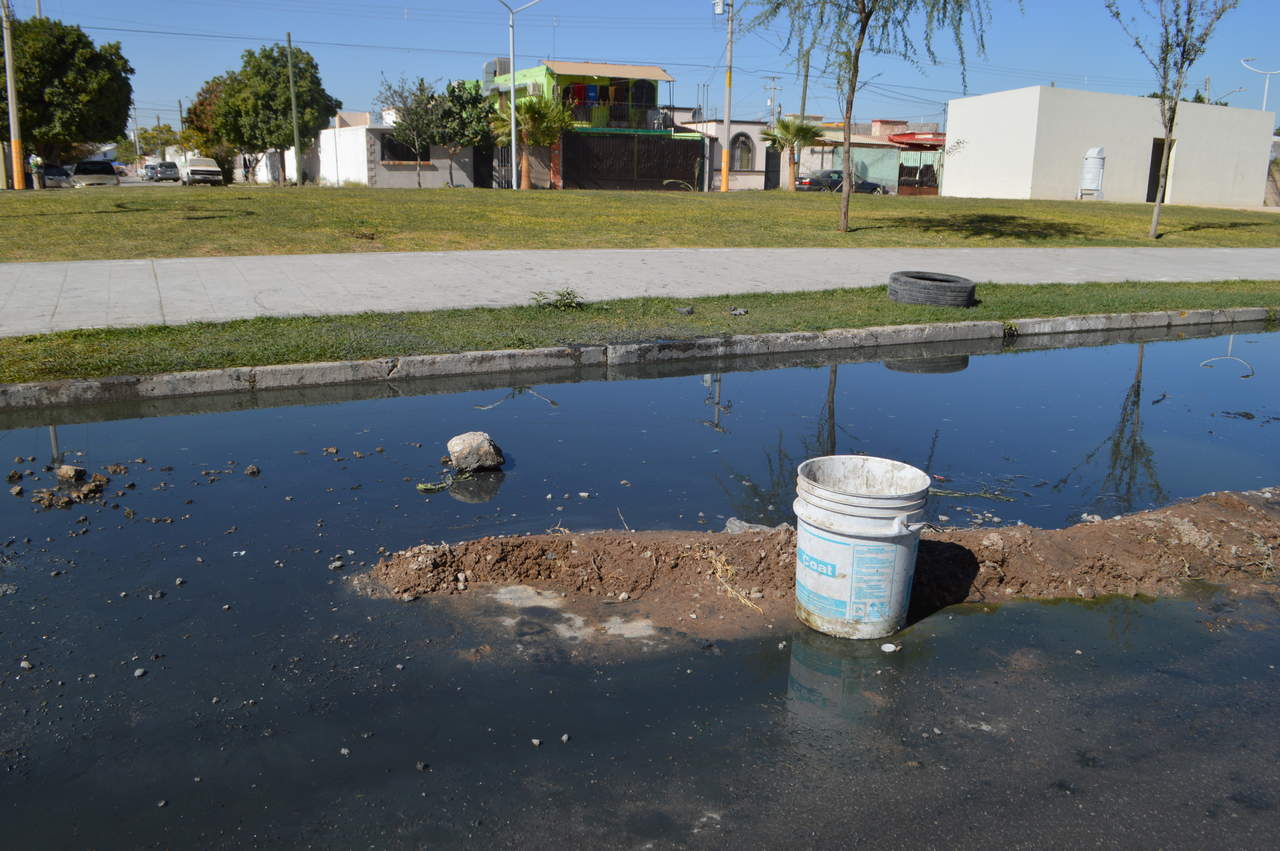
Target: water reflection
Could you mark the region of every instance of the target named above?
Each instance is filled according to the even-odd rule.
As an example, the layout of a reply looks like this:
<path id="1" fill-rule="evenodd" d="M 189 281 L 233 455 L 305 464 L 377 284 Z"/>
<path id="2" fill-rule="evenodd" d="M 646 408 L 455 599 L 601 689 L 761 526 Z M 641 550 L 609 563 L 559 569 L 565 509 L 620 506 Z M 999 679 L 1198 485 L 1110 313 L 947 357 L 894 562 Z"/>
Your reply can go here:
<path id="1" fill-rule="evenodd" d="M 1137 361 L 1133 379 L 1123 399 L 1118 420 L 1111 432 L 1065 475 L 1054 484 L 1054 491 L 1060 491 L 1074 481 L 1080 489 L 1092 494 L 1088 503 L 1096 511 L 1107 515 L 1129 513 L 1137 508 L 1167 502 L 1167 496 L 1160 480 L 1154 453 L 1142 434 L 1142 398 L 1145 343 L 1137 345 Z M 1101 479 L 1095 483 L 1086 482 L 1095 463 L 1103 468 Z"/>

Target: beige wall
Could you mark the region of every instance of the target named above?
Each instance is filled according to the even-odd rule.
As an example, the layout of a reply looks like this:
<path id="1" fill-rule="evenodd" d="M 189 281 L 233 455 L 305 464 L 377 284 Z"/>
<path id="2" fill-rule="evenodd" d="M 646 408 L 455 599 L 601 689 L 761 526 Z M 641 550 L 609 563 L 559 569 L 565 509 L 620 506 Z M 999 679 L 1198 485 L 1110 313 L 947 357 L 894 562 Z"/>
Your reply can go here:
<path id="1" fill-rule="evenodd" d="M 1105 147 L 1104 197 L 1110 201 L 1146 202 L 1153 139 L 1163 136 L 1157 99 L 1040 86 L 951 101 L 948 131 L 948 152 L 941 194 L 968 197 L 1076 199 L 1084 153 L 1091 147 Z M 1182 102 L 1179 106 L 1167 198 L 1170 203 L 1254 206 L 1263 204 L 1266 167 L 1275 114 L 1252 110 Z"/>
<path id="2" fill-rule="evenodd" d="M 945 166 L 940 194 L 961 197 L 984 197 L 1026 199 L 1031 197 L 1036 139 L 1036 118 L 1039 100 L 1039 88 L 1026 88 L 954 100 L 949 103 Z"/>

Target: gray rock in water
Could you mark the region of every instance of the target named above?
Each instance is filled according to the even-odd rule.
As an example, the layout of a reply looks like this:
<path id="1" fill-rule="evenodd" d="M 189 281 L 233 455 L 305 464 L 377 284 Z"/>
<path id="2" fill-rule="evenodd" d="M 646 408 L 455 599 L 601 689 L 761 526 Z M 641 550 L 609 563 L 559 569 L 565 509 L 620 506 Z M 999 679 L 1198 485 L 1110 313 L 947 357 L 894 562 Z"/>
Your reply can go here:
<path id="1" fill-rule="evenodd" d="M 736 517 L 729 517 L 725 523 L 724 532 L 730 534 L 738 534 L 746 532 L 770 532 L 792 528 L 790 524 L 784 522 L 772 527 L 762 524 L 749 523 Z"/>
<path id="2" fill-rule="evenodd" d="M 494 470 L 500 468 L 505 462 L 502 451 L 486 432 L 474 431 L 455 436 L 448 441 L 447 446 L 451 464 L 462 471 Z"/>

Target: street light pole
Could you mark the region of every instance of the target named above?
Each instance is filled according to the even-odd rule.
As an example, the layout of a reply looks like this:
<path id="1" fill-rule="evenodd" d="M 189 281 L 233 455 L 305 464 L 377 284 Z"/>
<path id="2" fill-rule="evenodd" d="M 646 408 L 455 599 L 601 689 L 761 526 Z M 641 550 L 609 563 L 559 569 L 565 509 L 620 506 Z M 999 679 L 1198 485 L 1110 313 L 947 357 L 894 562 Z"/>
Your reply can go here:
<path id="1" fill-rule="evenodd" d="M 13 174 L 13 186 L 15 190 L 25 189 L 25 166 L 23 158 L 12 44 L 11 22 L 12 12 L 8 0 L 0 0 L 0 13 L 2 13 L 2 26 L 5 57 L 7 91 Z"/>
<path id="2" fill-rule="evenodd" d="M 1269 83 L 1272 75 L 1280 74 L 1280 70 L 1272 71 L 1264 71 L 1247 64 L 1251 61 L 1255 61 L 1253 57 L 1240 60 L 1242 64 L 1246 69 L 1264 75 L 1264 90 L 1262 104 L 1262 110 L 1266 112 L 1269 92 Z"/>
<path id="3" fill-rule="evenodd" d="M 731 133 L 732 82 L 734 25 L 735 12 L 733 0 L 725 0 L 723 7 L 727 17 L 726 67 L 725 78 L 724 111 L 722 131 L 721 166 L 720 171 L 721 179 L 720 192 L 729 192 L 729 177 L 731 158 Z M 718 13 L 722 4 L 717 3 L 716 8 Z"/>
<path id="4" fill-rule="evenodd" d="M 497 0 L 509 11 L 509 49 L 510 99 L 511 160 L 512 190 L 519 190 L 517 144 L 517 127 L 515 93 L 516 84 L 515 75 L 515 15 L 520 12 L 536 4 L 542 0 L 534 0 L 516 8 L 512 8 L 505 0 Z"/>

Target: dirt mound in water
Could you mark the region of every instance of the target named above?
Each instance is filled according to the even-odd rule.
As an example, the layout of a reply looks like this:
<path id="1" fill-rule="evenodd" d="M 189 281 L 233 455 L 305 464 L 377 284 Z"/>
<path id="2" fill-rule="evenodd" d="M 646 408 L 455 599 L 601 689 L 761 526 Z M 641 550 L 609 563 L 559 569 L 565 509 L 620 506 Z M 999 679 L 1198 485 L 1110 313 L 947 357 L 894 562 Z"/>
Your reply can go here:
<path id="1" fill-rule="evenodd" d="M 952 603 L 1002 601 L 1020 598 L 1093 597 L 1112 594 L 1161 596 L 1180 593 L 1187 580 L 1206 580 L 1246 593 L 1273 588 L 1280 542 L 1280 488 L 1242 493 L 1213 493 L 1161 509 L 1053 531 L 1026 527 L 926 532 L 921 542 L 912 598 L 912 617 L 919 618 Z M 647 602 L 646 610 L 660 623 L 695 619 L 701 609 L 721 620 L 728 612 L 774 616 L 790 604 L 794 585 L 795 531 L 785 529 L 729 533 L 609 531 L 484 538 L 453 545 L 422 545 L 393 554 L 375 565 L 369 577 L 403 600 L 436 594 L 465 594 L 484 584 L 520 584 L 576 596 Z"/>

